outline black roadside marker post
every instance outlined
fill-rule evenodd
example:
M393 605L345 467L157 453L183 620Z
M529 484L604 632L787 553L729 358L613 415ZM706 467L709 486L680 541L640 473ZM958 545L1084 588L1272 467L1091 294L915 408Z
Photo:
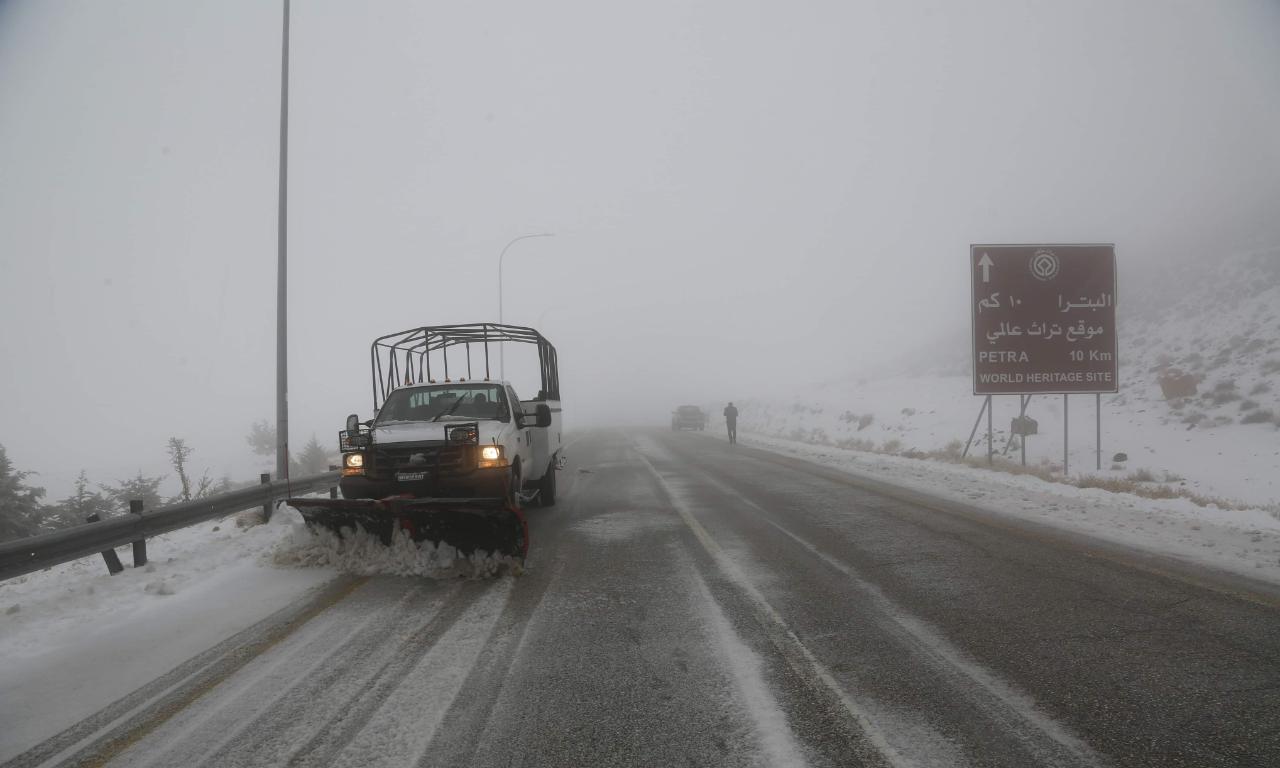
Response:
M133 566L136 568L144 566L147 562L146 542L144 538L132 542ZM143 500L136 500L130 500L130 512L140 516L143 511L144 504Z
M263 506L263 512L264 522L269 522L271 518L273 505L272 501L268 500ZM260 473L260 483L267 486L271 481L270 473Z
M124 567L114 549L105 549L101 553L111 575L114 575L123 571ZM101 518L98 513L93 513L86 518L87 522L92 523L99 522Z

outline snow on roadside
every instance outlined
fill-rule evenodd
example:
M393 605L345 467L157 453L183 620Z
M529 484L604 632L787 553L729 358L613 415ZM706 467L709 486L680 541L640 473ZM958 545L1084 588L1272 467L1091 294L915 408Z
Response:
M111 577L100 555L94 555L0 583L0 647L8 658L47 654L51 638L65 637L93 626L95 632L107 631L117 626L149 622L181 601L206 601L213 621L234 617L225 609L242 607L242 600L255 601L251 590L236 598L235 607L216 604L229 596L220 590L225 583L256 587L282 577L268 562L268 553L291 534L297 522L283 507L270 524L240 528L233 517L193 526L149 539L147 546L150 563L140 569L130 567ZM318 570L308 574L283 574L286 582L304 582L307 587L331 579L333 571ZM123 564L132 562L129 547L118 549Z
M384 545L377 536L361 530L345 530L342 537L328 530L311 531L299 520L291 525L290 533L278 542L272 554L272 561L279 566L328 567L359 575L382 574L404 576L422 576L445 579L458 577L481 578L507 573L519 573L521 569L517 559L481 551L466 556L447 543L413 542L407 532L399 531L389 546Z
M742 443L801 458L864 478L889 483L989 510L996 513L1058 527L1135 548L1171 556L1256 579L1280 584L1280 519L1263 509L1224 510L1215 506L1201 507L1185 499L1149 499L1137 496L1051 483L1030 475L1015 475L949 463L808 444L744 432L739 439Z
M1260 506L1280 503L1280 431L1271 424L1232 424L1192 429L1171 415L1153 383L1129 386L1122 395L1102 395L1102 471L1095 471L1095 402L1092 396L1074 396L1070 402L1070 467L1073 475L1083 473L1121 479L1140 471L1171 487ZM739 429L795 442L818 443L844 448L898 453L909 450L938 451L967 440L983 401L973 395L970 377L924 375L862 379L801 388L787 399L765 398L740 401ZM1028 462L1061 472L1063 453L1063 404L1061 396L1035 396L1026 413L1037 420L1039 433L1027 440ZM1002 453L1009 444L1010 421L1019 414L1017 397L994 397L994 449ZM985 455L985 418L972 451ZM1019 455L1015 439L1007 455ZM1124 453L1124 460L1113 465L1115 455Z
M294 511L282 508L270 524L239 528L232 518L196 525L148 540L149 565L110 576L100 556L95 555L0 583L0 684L0 762L69 726L237 632L247 628L335 577L331 568L285 569L272 566L269 556L279 542L289 537L301 520ZM121 548L122 560L129 563L128 548Z

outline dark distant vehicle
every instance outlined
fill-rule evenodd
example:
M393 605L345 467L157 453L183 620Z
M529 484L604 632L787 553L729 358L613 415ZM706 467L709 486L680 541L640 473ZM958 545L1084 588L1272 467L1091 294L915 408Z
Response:
M681 405L673 412L671 425L672 431L689 430L705 430L707 423L707 415L700 407L691 405Z

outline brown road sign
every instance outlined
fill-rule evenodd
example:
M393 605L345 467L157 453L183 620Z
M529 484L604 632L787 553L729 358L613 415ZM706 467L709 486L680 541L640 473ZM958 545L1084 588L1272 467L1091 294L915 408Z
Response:
M1113 244L1069 245L971 245L972 313L975 394L1106 393L1118 391L1118 359L1116 313L1116 274Z

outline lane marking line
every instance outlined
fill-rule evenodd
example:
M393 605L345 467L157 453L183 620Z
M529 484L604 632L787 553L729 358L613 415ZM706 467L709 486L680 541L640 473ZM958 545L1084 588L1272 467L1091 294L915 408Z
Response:
M785 714L763 676L761 668L762 660L741 638L712 594L708 585L695 566L691 566L697 593L704 605L703 609L708 619L713 640L738 690L741 702L749 717L755 724L756 735L766 760L765 765L778 768L808 765L789 725Z
M678 495L645 456L637 451L637 456L657 481L667 496L670 504L718 566L749 599L755 609L757 617L766 626L773 627L770 637L783 652L784 657L801 678L813 684L817 683L843 707L847 715L870 744L893 768L907 768L914 765L893 747L875 725L871 714L850 697L826 667L809 650L741 570L718 545L702 525L680 504L675 503ZM805 662L803 667L794 660L797 656Z
M819 550L815 545L773 520L770 512L740 492L703 471L704 478L723 493L755 511L757 516L773 528L815 556L825 564L850 579L878 608L880 612L902 630L924 656L936 659L942 670L960 674L998 701L1010 714L1041 733L1085 763L1098 764L1104 762L1089 745L1055 720L1039 711L1032 697L1019 691L946 640L938 630L899 605L851 566ZM989 716L998 717L998 713L988 711Z

